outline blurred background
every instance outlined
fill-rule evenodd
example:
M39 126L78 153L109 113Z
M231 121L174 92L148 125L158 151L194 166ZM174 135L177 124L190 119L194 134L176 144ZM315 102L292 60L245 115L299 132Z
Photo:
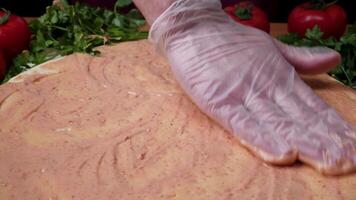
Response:
M29 16L33 17L42 15L45 11L46 6L50 5L53 0L0 0L0 6L22 16ZM288 14L295 6L304 2L306 2L302 0L253 0L253 2L257 4L268 13L271 22L286 22L287 20ZM339 0L338 3L340 5L347 11L349 23L355 22L356 18L356 0ZM224 6L232 4L239 2L239 0L221 0ZM93 1L106 1L109 8L116 0L90 0Z

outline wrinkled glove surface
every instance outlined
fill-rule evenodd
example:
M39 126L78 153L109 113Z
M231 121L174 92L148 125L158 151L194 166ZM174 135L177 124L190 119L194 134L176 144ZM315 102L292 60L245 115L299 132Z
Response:
M356 169L356 137L355 128L343 120L336 111L319 98L300 78L296 72L315 74L325 72L332 68L340 62L340 55L332 50L325 48L300 48L287 46L275 40L264 32L234 22L223 12L219 0L178 0L169 7L154 23L150 31L150 39L156 46L159 52L168 58L175 76L182 87L200 109L232 133L245 146L264 161L275 164L291 164L298 159L309 164L321 172L327 174L339 174L348 173Z

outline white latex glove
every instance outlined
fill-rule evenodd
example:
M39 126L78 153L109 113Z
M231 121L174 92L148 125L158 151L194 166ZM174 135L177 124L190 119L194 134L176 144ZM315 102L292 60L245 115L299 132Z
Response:
M277 164L291 164L298 159L311 165L323 173L330 174L339 174L351 172L356 169L356 136L354 127L344 121L335 110L326 105L299 77L294 68L302 72L315 73L325 72L340 62L340 55L334 51L326 48L300 48L290 47L278 42L265 33L256 29L244 26L233 21L223 12L219 0L177 0L165 12L156 19L150 31L150 39L157 47L160 52L167 57L170 62L173 72L181 86L196 104L208 115L236 136L242 144L251 150L266 162Z

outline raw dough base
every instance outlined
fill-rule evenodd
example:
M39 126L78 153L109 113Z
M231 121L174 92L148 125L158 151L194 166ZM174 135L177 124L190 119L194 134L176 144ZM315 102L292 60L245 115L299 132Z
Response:
M101 48L102 56L98 57L76 54L44 65L37 72L20 75L7 84L0 86L0 199L38 199L51 200L83 199L87 200L110 199L183 199L220 199L331 199L356 199L356 174L339 177L326 177L305 165L297 164L291 167L278 167L268 166L256 158L244 148L228 133L201 113L183 93L170 73L169 66L165 60L157 56L147 41L139 41ZM356 94L326 76L319 76L305 79L325 99L342 113L345 118L351 122L356 123Z

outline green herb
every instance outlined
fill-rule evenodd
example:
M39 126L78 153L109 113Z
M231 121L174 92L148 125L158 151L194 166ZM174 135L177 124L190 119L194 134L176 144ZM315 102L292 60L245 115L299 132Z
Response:
M128 5L132 4L132 0L120 0L116 1L114 8L115 6L115 10L118 8L123 8L121 7L130 6Z
M67 55L76 52L80 52L95 55L101 53L94 48L101 45L111 44L118 42L135 40L147 38L147 32L139 31L139 28L146 23L140 13L135 9L126 14L121 14L100 8L95 8L80 4L70 5L64 0L62 0L60 5L53 5L47 8L46 13L42 16L35 20L30 22L29 26L33 34L29 50L24 52L16 57L13 61L13 66L11 66L3 82L7 81L18 74L31 68L39 64L59 56ZM125 5L129 1L123 0L119 0L120 6Z
M356 89L356 21L355 24L349 27L348 32L338 40L332 38L324 39L322 38L323 34L318 26L316 26L311 30L307 30L306 34L304 38L299 37L298 35L293 33L286 35L279 36L278 39L285 43L292 45L301 46L326 46L330 48L334 49L340 53L342 57L342 63L339 65L332 71L329 74L346 85L352 87L350 88Z

